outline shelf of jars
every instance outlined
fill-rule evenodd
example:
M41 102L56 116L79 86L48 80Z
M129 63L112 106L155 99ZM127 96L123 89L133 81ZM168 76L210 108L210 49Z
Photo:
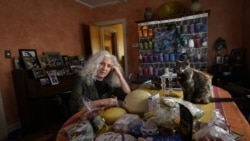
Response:
M208 31L208 27L207 22L208 13L202 13L198 14L192 15L171 19L159 20L142 22L136 23L138 24L138 28L139 56L140 62L139 69L139 73L140 77L145 77L154 79L158 79L163 74L165 69L170 69L175 67L175 62L184 58L188 58L191 63L191 67L201 70L207 71L207 63Z

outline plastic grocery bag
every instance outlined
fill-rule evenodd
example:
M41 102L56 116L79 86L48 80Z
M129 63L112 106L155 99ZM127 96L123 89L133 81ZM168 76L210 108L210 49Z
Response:
M225 118L224 117L218 110L214 110L212 119L211 120L208 124L208 125L199 130L195 133L194 133L192 138L193 140L194 141L214 141L235 141L231 133L230 127L226 122Z

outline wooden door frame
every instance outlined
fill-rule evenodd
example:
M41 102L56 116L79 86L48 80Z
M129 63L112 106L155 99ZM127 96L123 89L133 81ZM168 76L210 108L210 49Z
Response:
M128 59L127 61L128 56L127 49L126 34L126 19L124 18L119 19L112 20L100 22L95 23L96 26L100 26L100 27L104 26L108 26L117 24L121 24L122 25L123 37L124 54L124 63L125 69L124 67L125 75L126 76L128 76Z

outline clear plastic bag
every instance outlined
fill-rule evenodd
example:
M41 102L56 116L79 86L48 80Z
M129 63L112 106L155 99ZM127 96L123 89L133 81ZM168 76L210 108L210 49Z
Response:
M194 141L206 140L207 141L234 141L236 140L232 137L230 127L226 122L226 121L223 115L218 110L214 110L212 119L211 120L208 124L208 125L199 130L195 133L193 135L193 137L192 137Z
M85 106L88 111L89 112L94 111L92 110L103 109L115 106L119 106L118 100L117 97L110 98L108 103L106 103L103 105L102 105L98 103L93 104L93 101L92 101L86 97L83 97L82 100L84 106L84 108Z
M177 103L179 104L173 104L175 105L181 104L188 108L191 113L192 114L194 119L196 120L200 118L204 115L204 111L199 107L196 105L192 103L178 98L170 97L164 97L162 100L164 104L170 107L172 107L173 103ZM171 105L169 106L170 103Z
M82 98L83 104L86 108L88 111L89 112L93 111L92 110L92 101L86 97L84 97Z

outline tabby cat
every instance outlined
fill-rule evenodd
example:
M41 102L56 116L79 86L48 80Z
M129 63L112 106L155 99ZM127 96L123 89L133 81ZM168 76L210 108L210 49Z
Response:
M175 68L177 75L177 79L183 90L184 100L189 101L193 103L206 104L210 102L210 99L212 95L212 89L211 76L203 72L197 70L190 67L190 63L188 59L185 61L177 61L176 64Z

